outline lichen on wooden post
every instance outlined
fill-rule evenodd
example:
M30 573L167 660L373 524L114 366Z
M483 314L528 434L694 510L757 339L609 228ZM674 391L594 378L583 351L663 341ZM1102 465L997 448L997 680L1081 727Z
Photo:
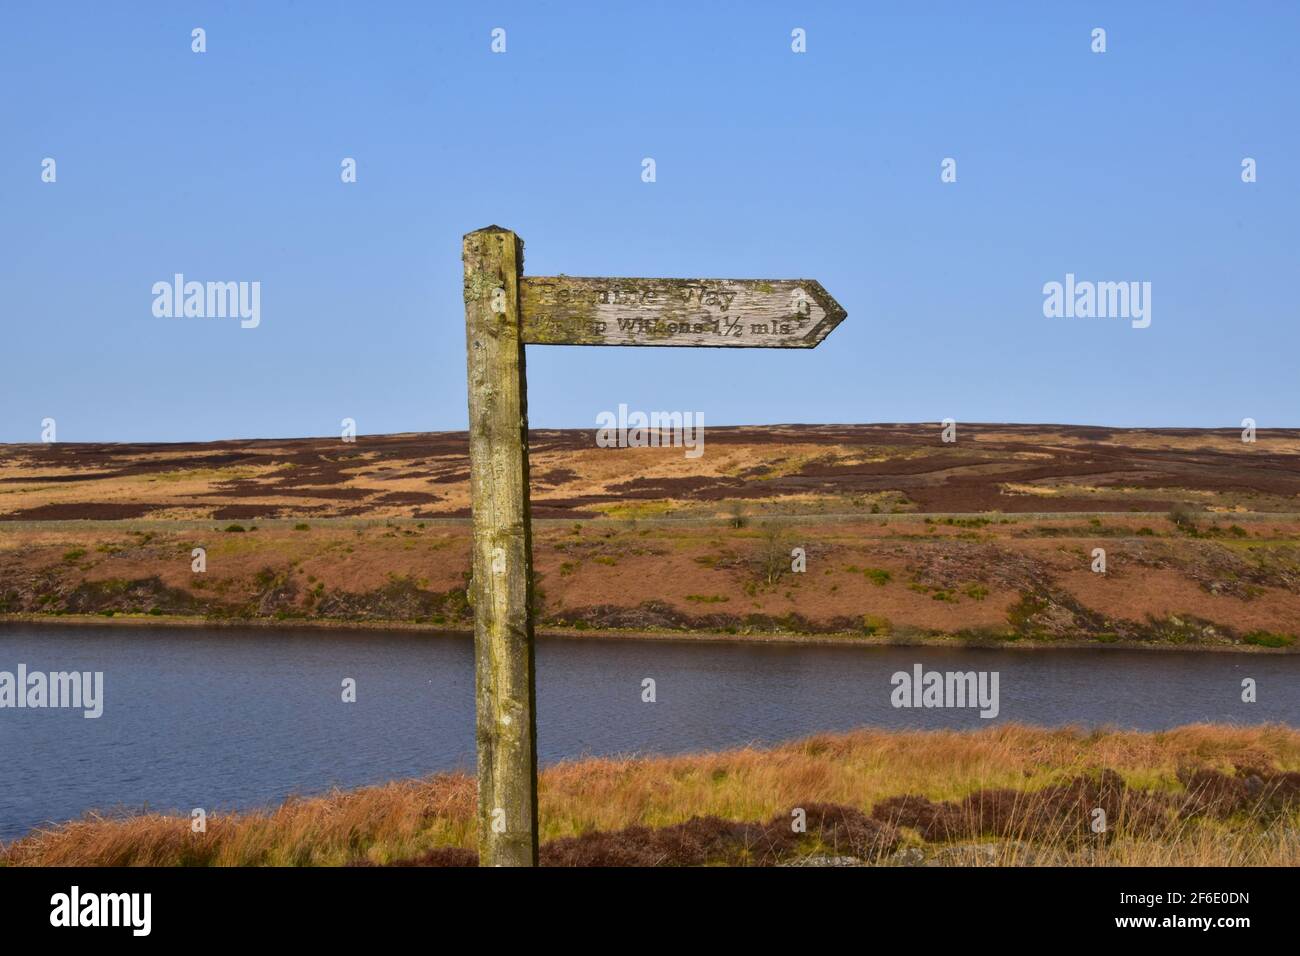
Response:
M537 864L536 724L534 690L534 640L531 610L533 601L528 475L526 376L519 296L524 244L512 231L493 226L464 235L463 252L468 363L469 433L473 534L471 599L474 605L478 774L478 844L480 864L528 866Z

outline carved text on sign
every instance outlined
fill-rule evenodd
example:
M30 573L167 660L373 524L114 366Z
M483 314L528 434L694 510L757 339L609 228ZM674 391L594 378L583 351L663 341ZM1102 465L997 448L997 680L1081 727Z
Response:
M704 280L585 278L561 276L523 278L520 291L524 341L529 344L730 346L806 348L815 346L843 319L845 312L817 282L809 280Z

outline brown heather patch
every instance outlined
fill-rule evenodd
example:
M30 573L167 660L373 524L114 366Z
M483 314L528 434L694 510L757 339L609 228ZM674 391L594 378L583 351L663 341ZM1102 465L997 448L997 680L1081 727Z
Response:
M894 827L877 822L855 808L824 804L810 804L801 808L806 818L806 831L795 833L791 825L793 809L764 823L737 822L708 816L658 828L635 825L615 831L595 832L550 841L540 847L539 861L542 866L577 867L743 865L770 866L807 856L813 850L864 861L877 861L897 848L901 837ZM471 850L439 848L412 859L388 864L396 866L477 866L477 854Z
M1117 574L1097 575L1086 569L1073 570L1057 577L1061 589L1104 616L1117 619L1140 620L1146 617L1165 619L1171 616L1200 618L1229 623L1242 634L1257 630L1292 633L1300 629L1300 593L1268 588L1250 600L1227 594L1213 594L1173 569L1124 569L1122 564ZM1108 565L1113 554L1108 547Z

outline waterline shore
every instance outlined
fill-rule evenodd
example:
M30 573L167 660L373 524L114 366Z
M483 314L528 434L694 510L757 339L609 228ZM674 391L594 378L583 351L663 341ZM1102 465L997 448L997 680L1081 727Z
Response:
M636 630L538 627L534 632L541 638L607 641L652 641L744 645L749 644L850 647L940 647L952 649L971 648L1032 651L1093 649L1100 650L1138 650L1158 652L1213 652L1234 654L1300 654L1299 646L1273 647L1252 644L1160 643L1133 641L1100 642L1094 639L1040 641L972 639L950 634L892 636L866 636L854 632L817 634L759 632L740 634L711 631ZM407 632L444 636L466 635L472 632L464 626L404 621L359 621L306 619L223 618L213 619L192 616L139 614L82 615L0 614L0 627L22 624L77 627L134 627L252 629L263 631L353 631L382 633Z

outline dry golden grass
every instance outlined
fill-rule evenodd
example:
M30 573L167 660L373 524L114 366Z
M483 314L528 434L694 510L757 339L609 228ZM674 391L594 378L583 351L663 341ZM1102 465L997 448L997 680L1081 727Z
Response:
M1006 725L972 732L863 730L841 735L822 735L764 750L748 748L720 753L661 758L589 760L559 764L541 772L541 840L637 825L662 826L709 814L733 820L762 820L806 802L838 803L865 809L893 795L916 794L935 800L953 800L983 788L1037 789L1086 771L1110 767L1134 787L1178 791L1177 768L1189 766L1229 769L1238 764L1300 770L1300 732L1282 726L1241 727L1193 725L1162 733L1037 728ZM445 775L290 801L271 811L209 816L206 834L192 834L188 818L155 814L121 819L91 817L35 833L0 850L0 865L336 865L363 860L380 863L411 858L436 847L474 847L475 785L466 774ZM944 850L946 862L964 865L1034 864L1177 865L1300 865L1300 822L1294 813L1266 827L1258 821L1186 821L1170 839L1148 840L1121 838L1102 848L1016 842Z

